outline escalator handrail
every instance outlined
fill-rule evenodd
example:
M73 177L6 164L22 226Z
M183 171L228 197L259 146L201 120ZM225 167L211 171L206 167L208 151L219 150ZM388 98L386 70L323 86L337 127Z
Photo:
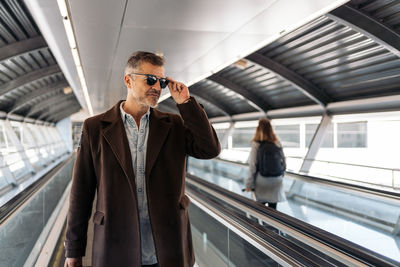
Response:
M290 266L336 266L324 257L320 257L295 243L289 241L278 234L270 230L267 230L262 226L244 217L244 215L236 214L225 207L216 201L209 197L203 192L199 192L194 189L196 186L192 184L188 184L186 189L189 196L197 202L207 207L207 209L211 211L210 215L219 217L228 222L224 225L230 229L235 228L242 232L255 243L251 242L249 243L253 245L256 244L262 247L265 251L268 251L276 257Z
M0 208L0 226L10 217L27 201L37 192L50 180L60 171L62 170L64 166L74 159L75 155L73 152L68 158L58 164L50 170L44 175L15 196L2 206Z
M211 183L205 180L188 173L186 173L187 181L192 180L225 197L249 208L262 215L277 221L282 224L302 233L315 240L331 247L359 260L375 266L397 266L398 262L365 248L333 234L295 218L282 213L265 206L246 197L225 189L217 185Z
M372 195L376 195L387 198L393 199L399 202L400 198L400 193L373 188L360 185L343 182L340 181L330 180L310 175L297 173L289 171L285 171L292 177L296 179L300 179L309 182L322 184L326 186L331 186L343 189L344 188L354 191L357 191ZM234 165L238 165L248 167L248 164L219 158L216 158L212 160L221 161L230 164Z

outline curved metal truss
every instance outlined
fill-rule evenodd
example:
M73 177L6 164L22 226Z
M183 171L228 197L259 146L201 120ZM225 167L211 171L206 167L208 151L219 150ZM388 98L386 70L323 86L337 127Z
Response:
M61 92L63 88L69 87L64 76L46 42L41 35L36 25L22 0L0 1L0 105L0 109L9 115L14 114L23 115L37 119L37 117L32 117L35 113L20 113L25 109L31 109L30 106L33 102L37 106L49 105L54 106L62 99L52 98L48 99L47 96L51 97L54 92ZM75 96L72 94L68 97L70 105L65 107L61 110L53 110L52 116L40 116L40 119L49 122L56 122L76 112L79 103Z

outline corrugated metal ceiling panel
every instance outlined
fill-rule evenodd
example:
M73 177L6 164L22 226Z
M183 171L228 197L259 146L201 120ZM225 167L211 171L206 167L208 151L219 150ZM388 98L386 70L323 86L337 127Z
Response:
M7 112L19 113L21 115L26 115L27 110L31 107L32 103L39 106L43 103L50 103L50 106L54 106L65 99L69 99L70 105L64 107L64 110L51 110L60 115L46 116L52 121L76 112L76 108L79 103L74 95L65 95L61 89L68 86L64 76L59 68L55 59L50 50L46 45L35 23L26 8L22 0L6 0L0 2L0 48L5 47L1 50L0 73L0 109ZM58 98L54 98L54 94L58 94ZM27 103L21 103L22 98ZM48 109L44 105L43 109Z
M244 113L253 112L257 110L249 104L244 97L232 91L227 88L209 80L203 80L190 88L191 92L196 95L205 99L212 103L214 101L221 105L222 109L226 111L229 115Z
M350 4L353 5L363 11L378 19L386 25L390 26L392 28L396 31L400 33L400 1L396 0L380 0L378 1L351 1Z

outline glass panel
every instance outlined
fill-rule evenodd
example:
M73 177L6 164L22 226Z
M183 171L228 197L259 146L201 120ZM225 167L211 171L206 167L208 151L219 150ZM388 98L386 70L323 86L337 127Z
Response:
M255 128L251 127L253 128L235 128L232 135L232 147L235 148L247 148L251 147L251 141L250 141L253 137L255 133Z
M216 133L221 144L222 146L222 141L225 135L228 130L226 129L215 129ZM224 146L222 147L221 148L221 149L225 149L228 148L228 142L225 142Z
M228 228L223 225L195 205L191 204L189 207L189 214L191 225L193 245L196 261L199 266L228 266Z
M329 124L325 134L324 139L321 145L321 147L329 148L333 148L334 144L334 140L333 125L331 124ZM310 145L312 139L318 127L318 124L306 124L306 147L308 148Z
M82 131L82 127L83 123L81 122L72 122L72 131L73 149L75 150L77 148L80 141Z
M21 142L21 130L20 126L12 126L12 128L17 136L19 141Z
M37 146L40 146L43 141L42 139L38 137L37 127L34 125L30 125L29 123L27 128L30 130L31 134L32 132L32 137Z
M4 125L0 125L0 149L7 148L7 142L6 137L3 126Z
M9 180L8 182L7 180L3 175L2 171L0 169L0 190L4 187L8 185L9 184Z
M20 211L7 221L0 226L0 252L1 266L8 266L10 267L23 266L27 258L30 254L38 238L62 195L71 179L74 160L70 160L61 171L56 174L46 185L46 187L32 197L26 205Z
M195 205L191 204L189 207L189 212L196 263L200 266L280 266L273 260L236 234L211 216Z
M278 203L277 210L344 238L387 257L400 261L400 251L397 246L400 242L400 236L392 234L399 220L400 204L389 199L377 199L372 195L367 195L361 192L336 189L328 186L303 182L292 178L288 173L283 180L283 188L287 197L286 201ZM188 173L213 183L221 187L254 200L255 194L240 191L244 187L244 181L248 175L248 166L241 165L219 160L201 160L190 157L188 161ZM391 172L387 170L375 169L368 169L369 181L390 182L388 174L393 175L400 180L399 172ZM328 162L321 170L344 177L356 179L355 175L350 176L352 165L348 169Z
M22 130L22 144L25 149L27 149L34 146L34 143L31 141L29 140L31 139L29 135L30 135L29 129L26 127L24 127L20 130Z
M338 134L337 138L338 142L338 147L367 147L367 123L365 122L352 122L350 123L338 123L337 126L337 130Z
M260 266L282 266L276 262L244 239L238 235L234 232L230 230L229 233L229 266L253 266L251 267Z
M39 161L37 160L39 160L35 150L33 149L28 149L26 150L25 151L25 152L27 156L28 157L30 162L33 164L37 162Z
M275 125L274 128L275 132L278 136L284 148L285 147L300 147L300 125Z

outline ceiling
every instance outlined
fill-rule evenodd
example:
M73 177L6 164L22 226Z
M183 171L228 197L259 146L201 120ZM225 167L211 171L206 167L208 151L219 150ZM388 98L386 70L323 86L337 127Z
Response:
M13 0L5 0L0 2L0 109L2 112L2 116L19 120L28 119L35 120L38 122L43 122L54 123L77 112L81 107L76 97L69 86L48 45L26 7L23 1Z
M248 55L238 62L232 64L192 85L190 89L191 94L208 100L206 111L212 121L227 121L258 118L265 115L271 118L278 118L377 111L400 110L400 1L389 0L385 1L357 0L345 4L281 37L260 49ZM169 104L169 112L178 112L175 106L173 110ZM162 102L160 109L167 111Z
M83 68L85 74L94 113L104 112L118 100L126 97L126 89L123 83L123 70L127 59L133 51L143 50L163 53L166 59L166 74L189 85L193 84L220 70L241 58L273 41L303 24L316 18L347 1L309 0L287 1L281 0L254 0L250 1L235 0L225 1L205 0L201 1L175 0L164 1L160 0L141 1L125 0L68 0L67 3ZM71 53L66 42L65 32L56 2L52 0L26 0L27 5L37 22L67 78L71 83L79 100L84 103Z
M246 1L236 0L232 1L156 0L144 1L122 0L67 0L68 7L81 60L95 113L100 113L111 107L116 101L126 97L126 89L123 84L123 70L127 59L132 52L142 50L162 53L166 59L166 74L189 85L191 94L199 99L212 121L227 121L249 119L265 116L277 118L329 114L337 114L400 109L400 25L400 4L398 0L309 1L260 0ZM25 0L67 80L71 85L80 103L85 104L80 85L56 2L52 0ZM164 89L159 109L169 112L178 112L175 104Z

